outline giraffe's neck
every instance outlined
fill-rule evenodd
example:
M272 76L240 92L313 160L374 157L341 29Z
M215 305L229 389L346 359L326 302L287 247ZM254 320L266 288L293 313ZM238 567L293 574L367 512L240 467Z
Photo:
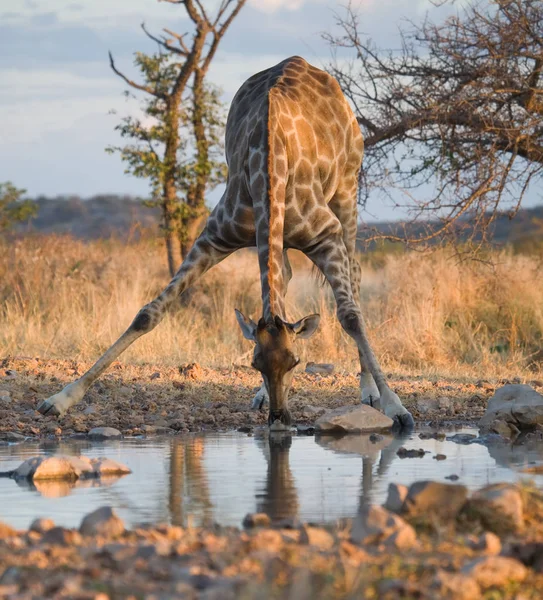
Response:
M285 320L286 319L283 286L282 260L278 265L276 258L267 251L259 248L259 255L261 278L263 313L262 315L266 322L272 322L275 315ZM282 249L278 254L282 258ZM271 260L273 262L271 270L270 268Z

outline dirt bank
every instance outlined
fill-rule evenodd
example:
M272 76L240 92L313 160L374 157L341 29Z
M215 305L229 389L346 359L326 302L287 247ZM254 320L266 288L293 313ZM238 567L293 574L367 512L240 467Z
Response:
M0 363L0 431L10 431L29 436L64 436L87 432L94 427L105 426L115 427L125 435L168 433L172 434L199 431L224 431L266 423L267 413L248 411L253 396L260 383L259 376L254 370L244 367L211 370L195 365L183 365L177 368L157 368L151 365L129 366L117 363L90 389L83 401L62 418L44 417L35 410L41 400L55 393L86 370L90 364L64 360L45 361L31 358L4 358ZM488 399L496 388L505 382L435 380L396 377L392 373L389 377L391 387L398 393L419 423L473 422L482 416ZM311 417L304 416L304 407L309 406L330 408L357 403L359 399L358 376L341 373L325 376L301 372L296 374L290 398L290 407L296 423L310 423ZM543 391L542 382L531 382L539 391Z

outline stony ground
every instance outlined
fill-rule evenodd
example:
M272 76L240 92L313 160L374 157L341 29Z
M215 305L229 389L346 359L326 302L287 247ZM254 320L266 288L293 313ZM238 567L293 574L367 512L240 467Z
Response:
M261 599L273 598L304 599L390 599L403 598L477 600L481 598L521 600L538 599L543 581L543 547L541 540L542 499L532 490L511 487L501 490L501 501L489 492L476 512L475 498L466 498L465 487L432 484L408 490L411 509L401 516L378 506L367 507L356 519L325 527L294 523L271 524L265 515L254 515L245 522L246 528L183 528L165 525L125 530L124 524L111 508L104 507L85 517L78 529L64 529L43 518L32 524L29 531L16 531L0 523L0 597L16 600L59 598L107 600L116 598ZM445 516L439 512L439 504L444 494L453 499Z
M116 428L126 435L161 433L182 433L198 431L222 431L266 423L266 413L248 411L251 400L260 383L258 374L252 369L245 367L211 370L194 364L168 368L114 364L106 374L92 386L83 401L62 418L44 417L35 410L40 401L57 392L84 372L90 365L68 360L43 360L28 358L5 358L0 363L0 433L9 431L28 436L63 436L87 432L94 427L107 426ZM504 381L456 381L443 379L403 378L390 374L389 382L418 422L439 425L474 422L482 416L488 399ZM314 418L307 406L333 408L359 402L358 376L353 374L316 375L300 371L295 377L290 398L290 407L295 423L310 423ZM543 393L543 381L529 381L538 390Z

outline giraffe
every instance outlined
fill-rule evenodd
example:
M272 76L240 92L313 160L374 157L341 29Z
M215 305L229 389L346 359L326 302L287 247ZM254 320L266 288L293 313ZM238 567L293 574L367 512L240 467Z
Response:
M174 277L160 294L140 310L126 331L84 375L39 405L38 410L43 414L61 415L81 399L92 384L128 346L157 326L167 310L179 302L180 295L209 269L240 248L256 246L260 271L263 312L257 323L236 310L236 316L244 337L255 343L252 366L262 373L263 385L252 406L261 406L269 398L268 422L271 427L284 428L289 426L288 396L295 366L300 362L296 352L297 339L308 339L318 327L319 315L310 315L294 323L286 321L284 298L291 273L286 250L292 248L302 251L322 272L332 288L341 325L357 344L362 370L362 402L378 407L401 427L412 427L413 418L390 388L368 341L359 300L360 267L355 257L355 239L357 228L356 193L363 152L363 138L356 119L335 78L307 63L303 58L294 56L249 78L234 96L227 120L225 145L228 175L225 193L210 215L202 232Z

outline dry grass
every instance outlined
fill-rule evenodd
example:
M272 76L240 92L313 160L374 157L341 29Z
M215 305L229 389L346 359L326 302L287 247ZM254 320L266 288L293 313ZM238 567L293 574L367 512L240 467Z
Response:
M428 255L417 254L389 255L376 266L368 257L363 259L362 298L371 339L384 367L397 372L430 376L534 378L540 376L543 359L543 264L540 257L515 255L503 250L492 255L493 267L478 262L457 263L445 250ZM129 324L141 306L154 297L168 281L162 242L149 240L125 246L115 241L82 242L66 237L49 236L0 243L0 355L64 358L86 361L97 358ZM230 258L207 274L188 303L125 353L121 360L127 363L150 363L169 366L193 360L210 367L249 363L250 347L235 325L234 306L255 317L260 309L260 288L255 254L245 251ZM357 357L353 344L343 333L334 316L335 307L329 290L315 282L306 261L297 254L292 260L295 274L289 290L288 303L291 318L318 311L323 317L318 334L304 345L303 359L334 363L348 370L357 369Z

